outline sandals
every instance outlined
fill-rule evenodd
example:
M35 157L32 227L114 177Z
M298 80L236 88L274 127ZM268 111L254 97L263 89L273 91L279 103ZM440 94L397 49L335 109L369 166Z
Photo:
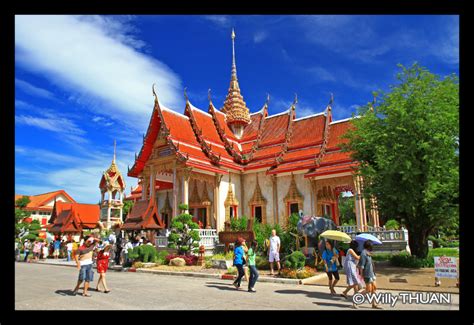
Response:
M105 290L104 293L108 293L112 290Z
M341 293L340 296L344 297L345 299L349 299L348 298L347 294L345 294Z
M82 296L85 297L91 297L91 295L87 293L83 293Z

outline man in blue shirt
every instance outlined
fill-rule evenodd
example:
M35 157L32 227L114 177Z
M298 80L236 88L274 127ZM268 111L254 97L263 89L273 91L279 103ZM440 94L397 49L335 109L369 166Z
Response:
M58 259L60 250L60 246L61 242L60 239L56 239L54 242L54 250L53 254L55 259Z
M340 278L338 272L338 261L339 253L337 249L333 247L333 245L330 241L326 240L325 249L322 254L322 258L324 262L325 266L325 270L328 276L329 280L329 289L332 294L337 294L334 288L336 284ZM333 275L335 279L333 282Z

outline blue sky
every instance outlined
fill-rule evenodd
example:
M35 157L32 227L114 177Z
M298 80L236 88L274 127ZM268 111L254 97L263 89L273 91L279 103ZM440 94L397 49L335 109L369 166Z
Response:
M117 139L117 163L125 175L128 165L133 165L135 151L139 152L153 106L151 86L154 82L161 103L179 112L184 112L184 86L193 105L206 110L208 105L207 92L211 88L214 105L222 106L229 83L231 68L231 28L235 27L237 72L242 93L251 112L259 110L265 102L266 94L270 94L270 115L286 110L298 93L297 118L323 111L329 101L330 93L334 94L333 114L335 119L349 118L359 106L372 100L371 91L386 90L396 82L397 64L411 65L415 61L442 76L459 72L459 16L408 15L400 16L256 16L178 16L165 16L16 16L15 29L15 193L33 195L63 188L79 202L96 203L100 197L98 186L102 173L110 164L113 152L113 140ZM138 180L126 177L128 194Z

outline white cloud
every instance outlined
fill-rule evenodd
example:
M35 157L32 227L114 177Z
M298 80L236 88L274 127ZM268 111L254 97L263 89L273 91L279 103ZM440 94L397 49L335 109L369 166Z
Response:
M259 31L254 34L253 39L254 43L259 43L263 41L268 37L268 33L264 31Z
M83 102L92 102L91 109L100 107L103 113L119 116L121 120L138 129L146 128L147 118L142 118L150 114L153 104L151 85L156 82L156 89L161 102L172 109L181 110L184 105L182 95L180 78L169 67L152 57L137 51L144 45L131 34L133 30L129 25L110 17L86 16L15 16L15 27L16 61L24 68L43 75L58 86L71 92L71 98L78 98Z
M15 191L19 193L32 195L60 189L65 189L76 201L84 203L97 203L100 199L99 182L103 173L111 164L113 149L108 152L89 150L82 152L77 156L71 155L59 154L53 151L36 149L29 147L16 146L17 154L21 154L34 161L42 160L46 162L43 166L43 171L38 170L31 171L22 167L16 166L15 173L16 178ZM130 186L137 184L137 179L126 176L127 170L127 161L133 161L133 152L124 150L117 150L117 157L116 162L125 179L128 195L130 191Z
M231 25L231 21L230 16L226 15L204 15L203 18L212 22L220 27L228 27Z
M53 99L55 98L53 94L49 91L45 89L32 85L32 84L20 79L16 78L15 79L15 85L21 89L23 91L28 94L39 97L49 99Z

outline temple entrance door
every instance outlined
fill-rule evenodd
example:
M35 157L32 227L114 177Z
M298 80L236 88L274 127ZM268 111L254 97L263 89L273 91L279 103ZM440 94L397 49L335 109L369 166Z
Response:
M198 220L202 223L204 229L205 228L207 227L207 209L205 208L198 208L197 211Z
M291 203L290 206L290 215L294 213L298 214L299 213L298 208L298 203Z
M255 214L254 215L255 220L259 222L260 223L262 223L262 207L260 206L255 206L254 211Z

